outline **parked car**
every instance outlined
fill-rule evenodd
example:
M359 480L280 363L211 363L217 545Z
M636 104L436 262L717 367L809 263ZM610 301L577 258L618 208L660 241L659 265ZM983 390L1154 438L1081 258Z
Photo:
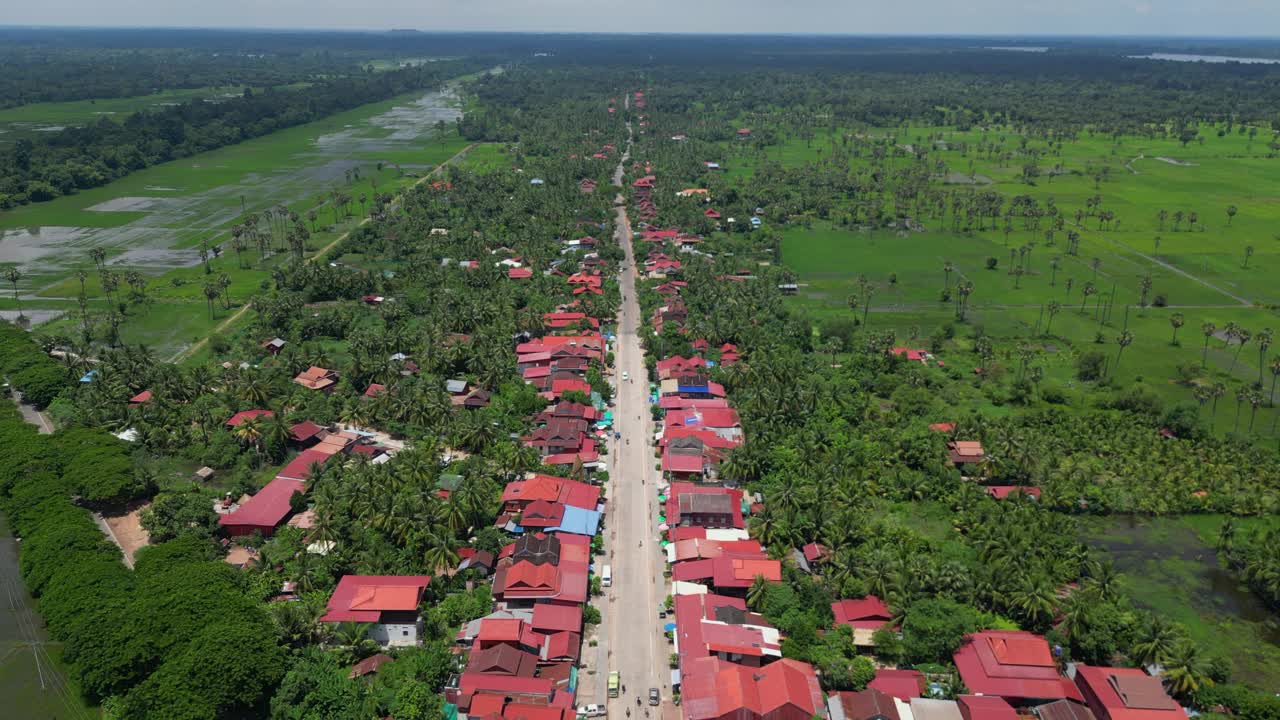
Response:
M660 605L658 608L658 617L661 619L665 619L667 616L667 611L664 605Z
M660 694L659 689L655 687L651 687L649 690L649 705L656 706L660 704Z
M577 716L578 720L583 720L589 718L606 717L606 710L605 705L591 704L578 707L577 712Z

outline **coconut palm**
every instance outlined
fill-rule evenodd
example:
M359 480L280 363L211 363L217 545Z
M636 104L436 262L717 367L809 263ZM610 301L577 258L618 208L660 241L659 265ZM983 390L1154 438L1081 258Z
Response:
M1179 643L1181 637L1176 627L1171 624L1160 615L1153 615L1148 623L1141 629L1137 638L1131 647L1130 652L1131 657L1141 666L1160 664L1166 661Z
M1186 698L1202 688L1211 686L1215 683L1208 675L1206 664L1196 645L1188 640L1184 640L1173 647L1164 663L1164 678L1171 694L1178 698Z

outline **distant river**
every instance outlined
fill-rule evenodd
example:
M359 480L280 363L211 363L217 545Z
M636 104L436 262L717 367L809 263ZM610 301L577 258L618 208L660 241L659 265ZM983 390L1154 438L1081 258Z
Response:
M1244 64L1280 64L1280 59L1206 55L1170 53L1152 53L1147 55L1126 56L1132 59L1141 59L1162 60L1183 62L1227 63L1232 62Z

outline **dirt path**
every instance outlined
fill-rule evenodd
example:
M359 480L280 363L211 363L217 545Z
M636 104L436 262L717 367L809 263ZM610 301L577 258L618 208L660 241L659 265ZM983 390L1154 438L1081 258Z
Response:
M15 389L11 389L11 397L18 408L24 420L29 423L36 426L41 434L51 434L54 430L53 424L44 413L38 410L33 406L23 402L20 393Z
M1234 300L1243 306L1251 307L1255 304L1249 299L1235 294L1221 287L1188 272L1174 265L1142 252L1132 246L1104 235L1100 232L1095 232L1096 236L1117 247L1124 249L1145 260L1184 277ZM1078 226L1082 230L1086 229L1082 226Z
M219 324L207 335L186 349L178 352L168 362L178 362L192 356L207 344L209 337L224 331L240 320L252 307L252 303L247 303ZM476 143L471 143L395 196L391 204L397 204L407 190L414 188L443 171L447 167L463 157L475 147ZM351 233L371 222L372 217L365 217L355 226L347 230L307 259L306 263L312 263L322 258L340 243L348 238Z

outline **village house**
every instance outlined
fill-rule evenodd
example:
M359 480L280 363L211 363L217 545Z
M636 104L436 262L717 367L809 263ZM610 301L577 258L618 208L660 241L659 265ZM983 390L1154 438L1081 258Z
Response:
M949 461L963 471L981 464L985 458L985 454L982 444L978 441L949 441L947 445Z
M1075 682L1084 696L1084 700L1099 720L1176 720L1187 717L1186 712L1168 694L1160 678L1151 676L1139 668L1103 667L1076 665L1075 670Z
M326 392L332 390L338 380L338 374L334 371L316 366L312 366L294 378L294 382L308 389Z
M1043 637L1024 631L989 630L970 635L954 654L954 662L965 686L975 693L1003 697L1014 705L1061 699L1069 699L1083 702L1083 697L1077 686L1059 673L1057 664L1047 642Z
M326 623L354 622L370 624L368 637L383 646L407 646L419 644L422 633L422 622L418 611L423 594L430 581L430 576L370 576L348 575L341 578L327 605L328 611L319 621Z
M880 598L871 595L860 599L846 599L831 603L835 626L849 626L853 631L853 643L859 647L869 647L874 646L873 636L874 632L886 626L892 619L892 613Z

